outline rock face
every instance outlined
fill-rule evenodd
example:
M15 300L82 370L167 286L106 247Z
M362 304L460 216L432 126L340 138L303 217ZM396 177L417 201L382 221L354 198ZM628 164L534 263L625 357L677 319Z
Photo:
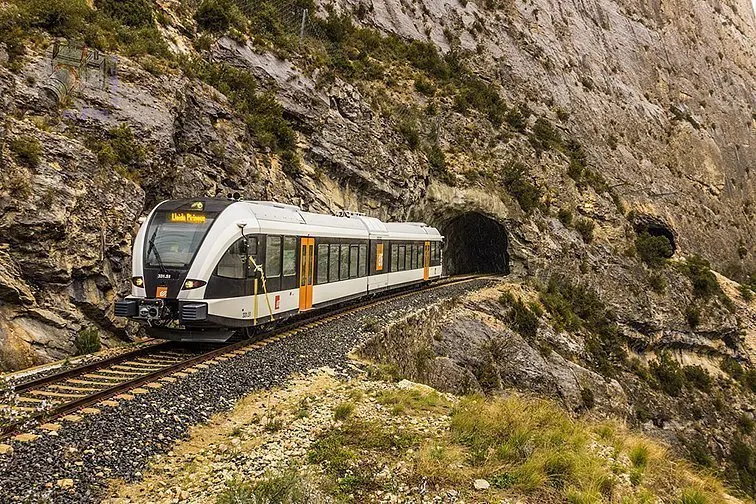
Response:
M388 366L391 373L428 384L438 389L459 394L475 393L500 394L512 389L557 399L573 414L620 418L667 442L700 464L711 465L713 459L721 461L733 485L740 485L744 492L752 491L745 480L738 481L729 453L734 439L749 439L750 433L740 429L754 419L754 389L736 383L720 369L713 349L707 354L690 351L695 345L671 351L667 343L658 342L656 348L642 352L631 351L608 366L600 366L600 351L591 345L591 336L584 328L577 331L558 328L556 315L542 311L525 331L506 293L512 293L532 306L541 305L542 299L527 285L507 282L459 298L441 302L390 324L360 348L359 353L364 357ZM686 366L663 364L670 356ZM746 311L744 318L754 315L742 304L738 309Z
M568 410L579 411L587 409L583 390L589 390L591 395L590 409L627 418L631 411L624 391L616 379L607 380L599 374L566 359L559 352L543 348L529 342L507 325L502 308L495 300L498 290L493 289L474 295L486 299L482 302L471 300L454 300L439 304L394 324L383 334L367 343L360 351L366 356L379 361L398 365L400 373L414 379L420 379L435 388L461 394L478 391L488 392L505 388L514 388L560 398ZM574 341L560 350L566 355L575 352ZM554 340L553 331L543 337Z
M728 276L741 280L756 268L754 89L756 85L755 22L748 3L643 4L603 0L593 3L451 2L378 0L355 2L345 0L332 5L336 12L360 11L360 25L409 40L430 40L443 52L464 51L465 63L508 103L530 111L520 132L494 125L480 112L461 113L447 97L438 100L432 128L446 157L448 177L434 175L426 152L409 145L398 118L385 109L430 106L430 98L414 89L415 74L403 67L390 68L384 81L348 82L293 51L286 52L251 39L217 37L203 57L251 72L262 88L274 92L297 136L297 150L304 162L301 174L285 174L278 156L252 137L239 114L221 92L177 70L159 72L126 57L119 58L117 82L106 89L80 85L70 101L53 111L39 89L50 75L50 50L30 45L17 68L0 68L0 366L10 370L72 353L74 334L87 324L99 327L107 345L136 331L112 317L112 301L128 291L131 240L140 217L162 198L240 193L247 198L281 200L315 211L358 210L383 218L422 220L450 231L449 240L464 240L448 223L463 214L476 213L501 225L510 272L543 278L558 273L580 277L599 291L639 342L720 352L753 359L754 322L712 306L693 335L685 322L685 309L694 299L686 283L680 291L659 296L648 290L648 269L623 252L632 246L639 221L661 223L674 236L677 258L697 252ZM606 178L604 187L578 183L568 175L570 159L557 149L535 150L532 140L537 118L547 119L562 136L581 140L588 167ZM528 212L497 173L515 159L525 165L528 180L541 189L540 207ZM190 16L160 4L166 36L177 51L191 54L196 27ZM129 126L131 161L127 167L109 165L102 147L124 125ZM595 223L592 242L554 216L560 208ZM17 141L32 139L42 147L35 161L18 153ZM561 379L549 373L532 378L552 390ZM546 367L566 367L523 352L512 358L533 359ZM473 330L472 318L454 330Z

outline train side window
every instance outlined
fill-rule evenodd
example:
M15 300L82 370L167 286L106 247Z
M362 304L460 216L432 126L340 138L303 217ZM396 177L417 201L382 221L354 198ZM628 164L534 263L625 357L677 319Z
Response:
M350 256L349 263L350 261L349 272L349 278L356 278L358 275L358 255L359 249L358 245L351 245L350 248Z
M324 284L328 282L329 248L329 244L318 244L317 255L317 284Z
M268 236L266 241L265 276L268 278L281 276L281 236Z
M348 279L349 275L349 245L345 244L341 244L340 267L340 274L339 276L340 280L344 280Z
M367 247L366 243L359 246L359 276L362 277L367 276L367 266L368 262Z
M339 280L339 259L340 255L339 251L340 249L338 244L330 244L329 269L329 282L334 282Z
M257 258L258 250L258 237L247 237L247 248L248 256L251 257Z
M297 238L292 236L285 236L283 242L283 276L296 276L296 264L297 242Z
M398 246L395 244L391 244L391 262L390 271L393 272L398 271Z
M432 242L431 245L432 249L431 250L431 257L433 261L437 260L437 242Z
M221 258L216 268L215 274L221 277L228 278L241 279L245 277L245 261L246 257L245 250L245 243L243 239L239 239L231 245Z
M399 245L398 250L399 248L398 255L398 271L403 271L407 268L405 268L406 264L406 246L404 245Z
M412 257L413 269L418 269L419 267L419 245L417 244L413 244L412 251Z

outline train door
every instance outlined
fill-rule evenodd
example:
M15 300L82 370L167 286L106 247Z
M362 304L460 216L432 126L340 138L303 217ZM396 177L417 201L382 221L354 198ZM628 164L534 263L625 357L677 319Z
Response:
M423 264L424 274L424 280L429 280L430 254L430 242L427 240L424 244Z
M300 269L299 304L299 310L304 311L312 308L313 300L314 259L314 238L301 238Z

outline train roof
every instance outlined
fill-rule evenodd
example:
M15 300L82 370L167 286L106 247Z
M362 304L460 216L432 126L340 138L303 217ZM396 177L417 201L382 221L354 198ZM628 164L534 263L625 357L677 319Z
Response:
M347 212L339 216L302 211L298 206L268 201L241 201L207 198L171 200L160 204L160 210L188 210L201 207L206 211L220 211L229 207L227 212L233 209L233 213L238 213L239 220L243 220L245 214L250 214L259 222L260 232L287 233L297 234L307 231L306 227L312 226L322 230L328 229L327 234L346 237L384 239L413 240L438 240L442 238L438 230L424 223L402 222L384 222L376 218L360 214Z

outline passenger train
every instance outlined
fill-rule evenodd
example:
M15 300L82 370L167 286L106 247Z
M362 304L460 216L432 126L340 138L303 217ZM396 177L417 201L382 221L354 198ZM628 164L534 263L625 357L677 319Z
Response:
M254 328L307 311L386 290L426 282L442 275L442 237L438 230L423 223L388 223L361 214L347 213L337 216L306 212L295 206L271 202L216 199L167 200L156 206L140 228L133 245L131 295L115 304L115 315L145 323L151 336L181 341L225 341L237 330L250 334Z

